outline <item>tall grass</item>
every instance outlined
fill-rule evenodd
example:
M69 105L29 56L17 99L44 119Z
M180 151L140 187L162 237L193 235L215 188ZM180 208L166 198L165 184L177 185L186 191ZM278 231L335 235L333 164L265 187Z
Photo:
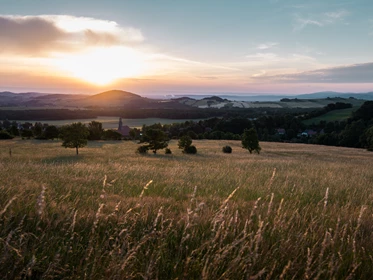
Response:
M263 150L260 155L251 155L235 141L195 141L199 154L187 156L177 149L177 142L170 142L173 155L139 155L135 153L136 144L131 142L93 142L76 157L73 150L62 148L60 142L0 141L0 275L7 279L206 279L370 279L373 274L373 231L372 190L373 184L372 155L364 150L278 143L261 143ZM234 149L232 154L221 153L221 146L228 144ZM9 146L14 152L9 156Z

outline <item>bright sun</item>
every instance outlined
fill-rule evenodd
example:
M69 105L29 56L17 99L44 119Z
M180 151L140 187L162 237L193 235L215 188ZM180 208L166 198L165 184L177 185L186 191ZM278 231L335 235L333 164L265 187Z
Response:
M117 79L135 77L143 73L145 66L143 55L139 52L127 47L108 47L106 48L97 48L77 54L65 56L65 55L56 58L55 63L60 70L67 72L72 76L90 83L102 86L112 83Z

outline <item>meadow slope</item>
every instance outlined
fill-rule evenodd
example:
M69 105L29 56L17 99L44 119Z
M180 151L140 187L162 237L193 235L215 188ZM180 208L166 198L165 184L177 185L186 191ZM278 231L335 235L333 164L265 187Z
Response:
M176 140L169 142L173 155L158 154L141 155L135 154L137 144L133 142L92 142L75 157L75 150L62 148L59 141L10 140L0 142L0 274L6 278L61 279L289 279L369 279L373 273L373 168L373 154L364 150L299 144L261 143L262 151L258 156L242 149L239 141L192 141L198 150L198 155L185 155L178 149ZM233 154L223 154L221 150L224 145L231 145Z

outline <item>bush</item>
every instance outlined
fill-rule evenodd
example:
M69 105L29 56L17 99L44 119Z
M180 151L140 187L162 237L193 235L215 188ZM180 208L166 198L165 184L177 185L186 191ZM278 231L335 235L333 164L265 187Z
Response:
M224 146L222 149L223 153L232 153L232 148L231 147L227 145L228 146Z
M110 129L112 130L105 130L102 135L102 139L105 140L120 140L122 139L122 135L118 132L114 130Z
M196 154L197 152L197 148L193 145L186 147L183 151L184 153L191 154Z
M140 146L139 146L136 151L137 153L142 154L146 154L148 150L148 147L144 145Z
M0 130L0 139L13 139L14 137L6 131L4 130Z
M168 148L165 149L165 154L172 154L172 151Z

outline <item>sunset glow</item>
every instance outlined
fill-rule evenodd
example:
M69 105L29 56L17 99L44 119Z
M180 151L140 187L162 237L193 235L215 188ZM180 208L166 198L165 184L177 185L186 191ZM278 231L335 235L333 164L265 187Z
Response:
M136 77L141 75L145 69L145 63L140 53L132 49L123 47L110 47L108 48L98 48L84 52L71 55L66 55L56 58L54 61L56 67L74 78L78 78L90 83L98 85L107 85L118 79Z
M54 1L53 8L37 0L17 5L16 1L4 1L0 18L0 90L13 90L93 93L103 89L118 88L144 95L165 94L235 93L239 94L284 93L293 94L320 91L365 92L373 90L373 25L373 19L366 1L342 2L335 0L328 1L268 0L260 2L239 0L215 2L211 0L176 2L165 1L155 4L150 1L88 1L68 0L60 2Z

